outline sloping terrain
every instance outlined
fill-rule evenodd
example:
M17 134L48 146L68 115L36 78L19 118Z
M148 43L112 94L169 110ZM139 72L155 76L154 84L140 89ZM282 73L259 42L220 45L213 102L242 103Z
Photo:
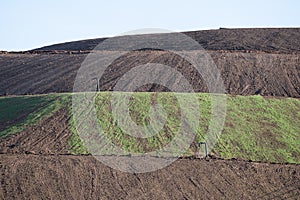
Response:
M250 29L244 28L246 29L230 29L208 30L200 31L182 32L191 37L199 43L204 49L209 50L247 50L270 51L290 52L293 51L300 52L300 28L266 28ZM86 50L92 50L100 43L107 38L101 38L99 39L94 39L79 41L53 45L36 49L42 51L65 50L71 51Z
M251 95L257 94L269 96L279 96L300 97L300 54L280 54L258 53L226 52L209 52L219 70L224 82L225 89L228 94ZM54 92L72 92L76 74L87 54L75 54L59 53L57 54L4 54L0 55L0 95L5 95L40 94ZM105 73L101 78L100 86L102 91L112 90L117 81L128 71L137 65L149 62L164 64L177 69L190 83L196 92L208 92L207 87L200 74L181 58L168 52L156 51L144 51L142 52L133 52L117 60L109 66ZM142 91L165 91L165 88L154 85L146 85L139 90Z
M63 154L68 154L70 148L68 146L68 140L70 139L71 133L69 129L68 121L70 118L66 109L60 109L51 116L35 126L29 126L24 130L17 134L2 138L0 144L0 154Z
M163 169L154 172L142 174L132 174L120 172L110 168L104 165L91 156L61 156L21 155L13 154L15 155L0 155L0 177L1 181L0 194L0 199L119 199L298 199L300 190L300 182L299 165L286 165L254 163L250 163L242 161L229 161L210 159L205 160L193 159L182 159L178 160L169 166Z
M292 98L266 98L258 96L227 96L227 112L224 127L219 139L211 154L215 156L229 159L236 158L247 160L281 163L300 163L300 137L299 133L300 127L300 101ZM67 94L52 94L50 95L28 96L19 103L17 108L12 104L6 106L16 113L27 110L22 106L36 101L41 102L51 99L56 99L42 108L37 107L29 116L20 121L16 121L8 128L0 132L0 154L33 154L46 155L71 154L89 154L78 136L71 111L71 97ZM176 102L176 97L171 93L134 93L129 107L131 118L139 125L147 126L148 122L149 109L153 101L157 101L165 110L168 117L162 130L154 136L144 140L131 137L116 124L112 112L111 97L112 93L108 92L99 93L95 102L99 124L106 135L117 145L129 152L147 152L160 148L169 143L178 132L180 126L180 106ZM205 140L211 117L211 97L207 94L197 94L198 103L201 110L199 114L199 127L196 131L194 143ZM193 156L201 153L199 149L192 145L184 156ZM0 106L8 101L17 102L19 97L1 97ZM181 98L188 100L191 96L188 94L181 94ZM9 117L3 116L2 122L11 121ZM193 117L188 119L193 122Z
M0 199L226 199L298 199L300 195L300 120L300 37L300 29L227 29L184 32L200 43L212 57L223 78L227 97L227 113L222 134L210 155L204 159L194 158L200 151L196 143L203 140L211 117L210 108L211 104L206 85L201 76L183 59L169 52L147 49L131 52L116 60L109 66L100 80L100 90L111 91L121 76L134 67L148 62L165 64L174 68L184 75L196 92L201 92L197 96L201 109L200 116L200 127L196 131L196 137L189 150L170 166L151 173L133 174L117 171L103 164L90 155L77 134L71 108L71 94L76 74L85 58L104 38L80 41L54 45L26 52L0 52L0 97L0 126ZM133 120L139 125L148 125L149 106L156 102L165 102L165 109L169 113L167 122L160 137L145 141L132 139L115 124L111 115L110 92L100 92L96 99L97 116L99 124L106 128L106 134L118 145L127 150L141 152L165 145L172 138L178 124L178 106L167 89L158 85L145 85L137 90L147 93L135 93L130 105L130 113ZM176 46L183 48L179 42ZM62 94L48 94L66 92Z
M290 29L226 29L188 32L184 33L197 41L206 49L213 59L224 81L224 85L227 93L230 94L249 95L258 94L269 96L279 96L300 97L300 65L299 61L300 45L300 28L292 28ZM71 92L72 90L77 71L90 51L104 39L89 40L60 44L42 48L34 51L9 53L3 51L0 55L0 65L1 69L0 74L0 95L27 94L40 94L52 92ZM101 90L105 91L112 90L116 82L122 75L133 67L150 61L156 63L164 64L175 68L181 72L188 80L196 92L207 92L207 88L203 82L201 76L184 60L178 56L167 52L147 50L149 51L134 51L116 60L108 68L105 74L101 79ZM141 91L164 91L164 88L154 85L149 85L141 88ZM186 48L181 45L181 41L172 45L178 49ZM145 36L128 36L130 40L134 40L134 37L147 37ZM156 35L150 35L154 40Z

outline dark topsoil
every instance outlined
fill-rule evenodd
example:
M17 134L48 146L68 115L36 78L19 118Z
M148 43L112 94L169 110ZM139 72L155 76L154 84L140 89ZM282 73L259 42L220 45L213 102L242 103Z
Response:
M253 95L258 94L268 96L300 97L300 54L285 54L258 52L254 53L210 51L209 53L218 69L223 80L226 93L236 95ZM53 92L72 92L75 78L78 70L87 55L88 54L3 54L0 57L0 95L4 95L41 94ZM203 81L202 76L187 62L178 56L168 52L147 50L149 51L131 52L116 60L112 64L108 66L100 81L100 89L104 91L113 90L116 83L124 74L134 67L148 62L164 64L174 68L180 72L193 87L195 92L208 92L206 81ZM166 88L154 84L141 87L138 91L167 91ZM172 86L176 88L177 80L167 74L160 73L160 79L168 83ZM90 73L87 77L88 83L94 85L89 89L96 90L96 82L92 79L97 77L97 68L94 73ZM139 79L147 79L147 73L139 74Z
M28 127L20 133L0 139L0 199L226 199L298 199L300 192L300 182L299 165L258 163L234 160L208 159L179 159L171 165L165 168L154 172L142 174L131 174L117 171L106 166L89 156L76 156L68 155L68 148L67 141L70 135L67 111L63 109L34 126ZM300 29L222 29L207 31L191 32L185 33L197 40L210 54L220 71L227 93L234 94L249 95L253 94L296 97L300 97ZM93 49L102 39L59 44L43 48L37 51L12 53L3 52L0 56L0 95L21 94L34 94L54 92L71 92L77 71L88 52L84 52ZM132 52L117 60L109 66L101 80L101 90L112 90L118 79L133 67L150 61L169 65L181 72L191 84L196 92L207 92L207 88L202 79L188 63L174 55L167 52L149 50L140 52ZM142 91L166 91L166 88L156 85L146 85L138 89Z
M61 109L50 117L34 125L15 135L0 139L0 199L130 199L257 199L298 199L300 192L300 165L290 164L283 164L261 163L238 160L226 160L210 157L205 159L181 158L169 166L154 172L139 174L121 172L105 165L91 156L69 155L68 139L71 134L68 128L68 115L66 109Z
M90 156L81 156L59 155L60 156L4 154L6 155L0 155L0 177L1 181L0 194L0 199L298 199L300 183L299 165L260 164L256 163L240 161L227 161L215 159L199 160L201 159L179 159L167 167L154 172L139 174L124 173L110 168Z
M209 50L247 50L270 51L276 51L289 53L292 51L296 52L300 52L300 28L266 28L250 29L246 28L244 29L227 29L209 30L197 31L183 32L183 33L197 41L204 49ZM94 39L71 42L53 45L40 48L34 50L48 51L59 50L78 51L93 50L99 43L103 42L106 38L100 38L98 39ZM169 33L168 37L172 37L173 35ZM181 48L180 44L176 44Z
M300 97L300 28L282 29L225 29L188 32L184 33L200 43L207 51L212 58L219 71L224 83L226 93L237 95L255 95ZM39 94L53 92L71 92L77 72L89 52L104 39L94 39L54 45L32 51L11 53L3 52L0 56L0 95L27 94ZM113 90L117 81L127 72L134 67L150 62L164 64L176 69L189 81L195 92L208 92L207 86L201 75L185 60L176 54L164 51L145 50L131 52L117 59L107 67L106 71L101 77L101 91ZM136 40L143 41L143 38L150 38L154 40L158 37L154 35L140 36L125 36L125 39L120 39L118 50L127 44L127 40ZM139 91L166 91L166 88L154 84L141 87ZM170 45L175 48L185 49L184 41L177 41L175 36L175 43ZM160 73L160 79L169 82L174 82L173 87L177 80ZM98 77L96 70L90 78ZM174 34L167 34L166 41ZM147 73L140 75L147 79Z

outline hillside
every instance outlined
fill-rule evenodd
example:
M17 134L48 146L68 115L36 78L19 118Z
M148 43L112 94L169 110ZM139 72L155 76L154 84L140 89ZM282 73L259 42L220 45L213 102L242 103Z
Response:
M142 174L134 174L124 173L110 168L89 156L67 156L15 155L0 155L0 177L1 181L0 190L0 198L16 199L97 199L101 196L101 199L217 199L297 199L299 196L299 181L300 177L299 172L300 168L299 165L286 165L254 163L239 161L229 161L210 159L205 160L193 159L182 159L178 160L171 165L161 170L154 172Z
M227 96L227 110L224 128L216 145L211 153L216 156L228 159L237 158L248 160L281 163L300 163L300 137L299 133L300 117L300 104L299 100L291 98L280 99L276 98L265 98L258 96ZM18 97L0 97L0 109L11 115L2 115L1 124L7 125L0 130L0 154L20 154L28 153L35 154L87 154L88 152L81 142L77 134L73 119L71 108L71 94L54 95L49 95ZM163 129L157 136L144 140L138 140L128 136L114 122L110 103L112 93L98 93L96 102L99 124L110 139L125 150L131 152L146 152L160 148L168 143L178 132L180 125L180 106L176 103L176 97L171 93L135 93L130 103L131 117L139 124L145 126L149 123L147 118L150 106L155 101L162 105L166 111L168 118ZM206 94L196 94L201 110L199 117L199 127L196 131L194 142L196 143L205 140L210 122L212 98ZM193 144L184 156L195 156L199 150ZM181 94L187 103L191 97L190 94ZM31 113L24 117L20 118L18 113ZM188 120L193 121L194 117Z
M204 49L209 50L246 50L269 51L276 51L289 53L290 51L300 52L300 28L256 28L250 29L244 28L246 29L228 29L208 30L198 31L182 32L197 41ZM70 51L89 50L93 50L96 46L107 38L100 38L98 39L94 39L72 42L57 44L40 48L35 50L45 51L62 50Z
M94 70L86 71L91 79L86 82L93 91L97 89L94 78L99 78L100 90L89 108L81 107L82 100L72 108L72 97L88 97L90 89L72 94L75 78L88 53L109 55L113 52L100 49L90 52L100 43L107 39L103 38L57 44L24 52L0 52L0 199L192 199L298 199L300 190L300 28L224 29L214 30L184 32L203 46L214 62L224 82L226 103L226 109L219 103L213 104L213 97L221 94L209 94L208 87L200 73L195 70L190 63L172 52L155 49L144 49L128 52L112 62L104 72L102 77L96 77ZM133 123L146 128L150 133L157 130L148 126L154 121L163 122L157 134L147 138L138 138L132 135L134 129L125 132L114 117L113 109L124 101L124 91L112 91L122 76L135 67L146 63L157 63L169 66L178 71L192 86L195 93L171 93L168 88L155 84L147 84L140 87L134 92L128 104L129 116ZM173 154L162 154L158 151L173 141L184 125L183 133L191 132L193 136L185 152L181 153L178 160L166 167L153 172L141 173L128 173L111 168L95 159L91 154L89 147L103 147L105 157L112 160L133 159L140 158L137 153L155 152L144 157L168 159L174 158ZM90 145L82 138L100 138L96 135L87 135L99 125L108 141L101 139L98 143ZM159 78L173 86L179 87L180 80L160 73ZM222 116L225 114L223 130L217 132L220 122L210 122L211 117ZM184 46L184 40L170 44L172 48L194 50L193 47ZM207 141L209 148L209 155L204 158L198 158L206 151L197 143ZM123 37L132 40L150 36L155 43L157 35L135 35ZM120 154L111 153L109 141L123 150ZM91 109L95 109L94 121L89 126L83 121L89 119ZM153 120L152 105L161 105L155 116L162 120ZM182 137L175 141L175 152L187 138ZM209 133L219 136L216 143L212 143L208 138ZM119 167L134 169L134 164L118 163ZM135 76L141 79L148 78L147 72ZM112 102L112 95L118 96L118 102ZM199 103L199 109L193 104L192 99ZM84 130L80 138L77 129ZM210 111L214 104L217 112ZM172 38L175 34L169 34L164 36ZM176 97L182 97L182 105ZM73 114L80 110L78 117ZM127 86L135 86L129 81ZM195 129L190 128L199 123Z
M260 53L226 52L211 51L210 54L220 72L224 82L225 89L228 94L241 95L251 95L258 94L268 96L277 96L300 97L300 54L282 54ZM52 92L72 92L74 82L77 72L85 58L88 54L75 54L60 53L56 54L0 54L0 65L1 69L0 74L0 95L42 94ZM187 79L193 87L196 92L207 92L207 88L200 75L193 70L183 59L165 52L157 51L144 51L142 52L133 52L118 60L112 63L101 78L101 91L107 91L112 90L116 82L125 73L133 67L148 61L167 65L173 67L181 72ZM146 85L139 91L165 91L165 89L154 85Z
M266 96L277 96L300 97L300 65L299 61L300 45L300 28L295 28L287 29L281 28L276 29L226 29L186 32L185 33L200 43L213 59L223 79L226 93L236 95L251 95L258 94ZM11 53L7 52L0 53L0 65L1 69L0 74L0 95L42 94L52 92L72 92L73 86L77 71L88 54L95 46L105 39L95 39L59 44L32 51ZM118 59L110 65L106 72L101 78L101 91L111 91L118 80L129 70L133 67L144 63L151 62L163 64L173 67L185 76L193 87L196 92L208 92L202 77L191 68L190 64L177 55L165 51L146 50L131 52ZM165 88L154 85L146 85L139 91L165 91ZM124 42L138 38L149 37L154 40L158 36L154 35L127 36L119 41ZM174 48L182 49L189 48L184 46L180 40L176 43L172 44ZM171 38L175 34L169 34Z
M169 166L157 171L144 174L131 174L118 171L110 168L88 155L81 155L88 153L77 136L70 111L71 99L71 94L51 94L47 95L6 97L0 98L0 109L11 115L1 114L1 124L7 126L1 128L0 149L0 169L1 173L0 198L61 198L92 199L100 196L104 199L117 198L137 198L141 199L158 198L164 199L175 198L229 198L233 199L246 198L282 198L297 199L299 192L299 165L287 163L300 163L299 142L300 101L292 98L266 98L258 96L227 96L227 115L224 129L217 145L206 159L195 159L195 155L199 150L192 145L189 152ZM172 93L135 93L131 105L135 105L131 109L132 116L138 123L145 124L147 120L147 111L154 96L165 106L171 120L166 122L167 130L176 127L178 117L173 110L177 110L176 104L169 104L173 99ZM109 102L111 93L99 93L96 104L101 115L99 123L103 126L111 126L107 134L115 138L121 138L118 143L122 146L131 151L137 150L135 141L128 146L127 138L111 121L111 112ZM194 141L201 141L205 133L210 115L210 99L208 94L197 94L202 110L200 120L201 126ZM20 118L20 113L30 113ZM188 99L190 94L184 94ZM165 140L158 140L163 144Z

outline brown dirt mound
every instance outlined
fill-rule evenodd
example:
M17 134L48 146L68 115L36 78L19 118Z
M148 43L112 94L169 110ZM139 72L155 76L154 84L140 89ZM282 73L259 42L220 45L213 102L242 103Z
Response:
M67 141L70 135L68 127L68 117L67 110L63 109L49 118L15 135L0 139L0 199L7 199L155 199L297 199L300 195L300 165L267 164L232 160L209 159L205 160L193 159L180 159L168 167L155 172L143 174L129 174L120 172L107 167L90 156L57 155L68 154L68 148ZM300 43L300 29L241 29L233 30L222 29L222 30L191 32L187 34L194 38L205 48L211 50L235 50L230 52L222 51L209 51L222 75L227 93L247 95L253 94L300 97L300 65L299 61ZM0 55L0 95L11 94L39 94L53 92L71 92L76 74L86 54L69 54L65 52L18 53L13 54L5 52ZM141 52L132 52L125 57L126 63L120 59L115 61L106 72L105 76L101 80L101 90L111 90L119 78L134 66L148 61L170 65L180 71L191 83L197 92L207 92L206 87L201 77L190 68L189 64L177 57L161 51L145 51ZM43 48L42 50L91 50L103 39L75 42ZM153 85L145 85L140 91L166 91L164 87ZM240 50L254 50L259 52L241 52Z
M130 174L114 170L104 165L92 157L88 156L49 156L27 155L0 155L0 169L1 173L0 198L5 199L297 199L300 194L300 165L285 165L271 164L249 163L241 161L228 161L211 159L207 160L193 159L195 160L183 159L178 160L166 168L153 172L141 174Z
M68 115L66 109L61 109L52 116L31 127L27 128L18 134L1 139L0 146L0 199L120 199L254 199L297 199L300 194L300 165L276 164L248 162L235 160L224 160L212 158L203 159L181 158L168 167L154 172L142 174L134 174L124 173L110 168L101 163L91 156L78 156L68 155L67 139L71 136L68 127Z
M50 117L38 123L37 125L31 126L19 133L5 137L0 139L0 154L37 154L67 154L69 148L67 142L71 134L70 129L69 131L68 121L70 117L67 112L67 109L61 109Z
M270 51L275 51L286 52L295 51L300 52L300 28L245 28L243 29L230 29L208 30L199 31L183 32L188 36L189 36L198 42L204 49L209 50L247 50ZM100 38L98 39L94 39L71 42L53 45L41 48L36 50L52 50L71 50L75 51L82 50L90 50L94 49L97 45L107 38ZM172 38L172 35L168 36Z
M224 81L224 85L227 93L237 95L252 95L257 94L269 96L279 96L300 97L300 63L299 54L282 54L229 52L211 51L210 54L218 68ZM77 71L85 58L86 54L66 55L68 54L4 54L0 56L0 95L10 94L39 94L53 92L72 92L73 86ZM202 80L201 76L186 62L177 56L167 52L157 51L145 51L141 52L132 52L122 59L118 59L106 70L105 74L101 79L101 90L112 90L116 82L120 77L134 66L148 62L165 64L175 68L183 74L194 88L195 92L207 92L206 84ZM139 89L142 91L165 91L165 88L155 85L147 85Z

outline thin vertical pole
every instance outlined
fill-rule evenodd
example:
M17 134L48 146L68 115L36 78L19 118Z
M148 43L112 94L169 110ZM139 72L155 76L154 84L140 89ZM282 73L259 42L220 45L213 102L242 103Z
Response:
M96 80L97 81L96 85L97 83L96 87L96 91L99 92L100 90L100 79L98 78L94 78L91 80Z
M199 146L198 144L199 148L203 143L205 146L205 157L208 157L208 146L206 142L199 142Z
M100 80L101 79L97 78L97 90L99 93L100 89Z

